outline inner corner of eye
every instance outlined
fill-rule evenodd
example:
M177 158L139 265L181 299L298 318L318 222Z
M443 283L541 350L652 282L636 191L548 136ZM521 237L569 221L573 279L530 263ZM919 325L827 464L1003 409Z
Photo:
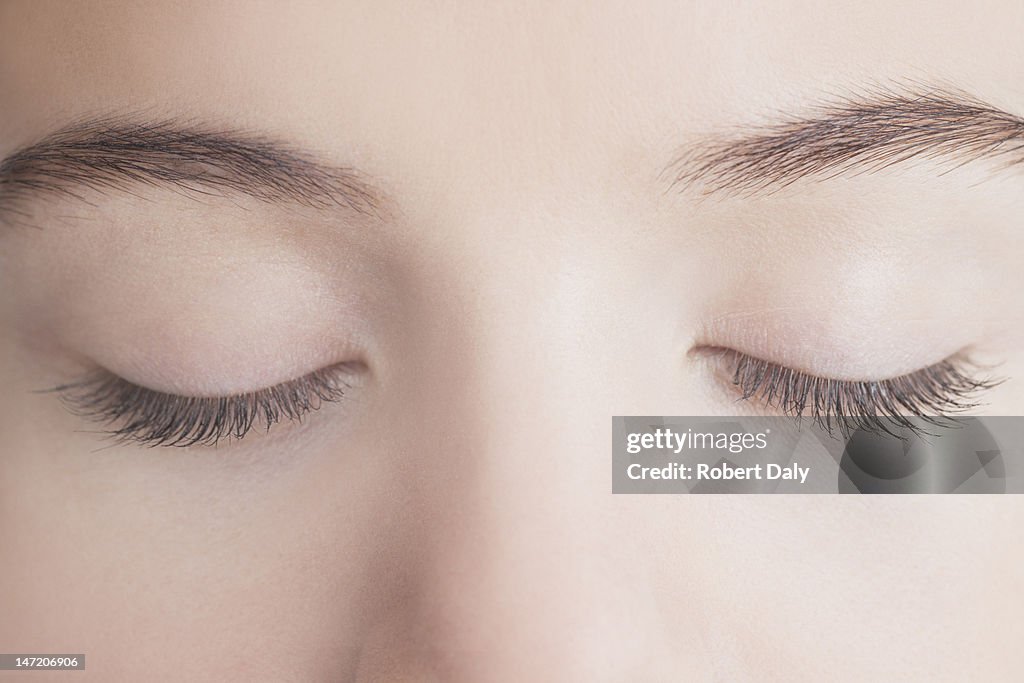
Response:
M690 348L685 355L685 361L718 382L729 384L733 382L735 371L742 359L751 357L733 348L724 345L706 344L698 344Z
M747 355L735 349L726 345L708 344L696 344L687 351L686 356L688 360L699 362L730 362L741 356Z

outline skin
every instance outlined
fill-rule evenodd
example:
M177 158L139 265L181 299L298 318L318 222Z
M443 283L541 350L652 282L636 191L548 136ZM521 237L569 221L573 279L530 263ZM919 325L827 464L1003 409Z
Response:
M683 146L713 131L759 122L777 110L800 111L829 93L902 79L953 84L1009 112L1024 113L1024 8L1018 3L857 3L846 10L794 2L773 5L564 3L453 4L59 3L14 1L0 5L0 158L81 117L129 111L258 131L364 173L385 197L380 217L143 187L33 202L27 222L0 236L0 651L87 653L86 680L672 681L677 680L1011 680L1021 668L1022 501L1014 497L612 496L608 479L609 416L729 414L735 407L701 346L727 346L825 376L876 380L927 366L964 347L1010 380L985 395L985 414L1021 414L1024 404L1024 330L1020 176L973 163L946 174L932 161L793 186L769 197L700 197L667 189L659 174ZM155 449L110 443L45 390L100 365L155 389L205 395L255 390L354 358L367 364L348 401L327 406L307 421L215 449Z

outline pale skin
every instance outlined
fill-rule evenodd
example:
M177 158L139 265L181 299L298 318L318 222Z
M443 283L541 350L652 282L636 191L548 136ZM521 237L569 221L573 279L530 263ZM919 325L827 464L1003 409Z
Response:
M0 239L0 652L87 652L85 680L628 681L725 680L1010 680L1021 671L1021 502L1014 497L612 496L607 472L611 415L725 415L737 409L703 347L727 347L838 379L881 379L920 369L964 349L1008 379L984 395L984 414L1013 415L1024 411L1023 176L984 158L952 170L939 159L801 181L768 196L702 195L699 188L670 188L663 172L687 145L788 112L799 114L831 95L892 82L941 82L1018 116L1024 113L1024 5L858 2L847 10L795 3L724 8L717 3L558 3L498 4L56 3L0 3L0 159L84 118L125 115L249 132L300 149L325 165L355 169L380 198L375 213L260 200L236 191L201 193L145 184L26 199ZM347 401L326 405L305 421L211 449L112 444L47 390L99 365L152 389L200 397L254 391L348 360L365 364Z

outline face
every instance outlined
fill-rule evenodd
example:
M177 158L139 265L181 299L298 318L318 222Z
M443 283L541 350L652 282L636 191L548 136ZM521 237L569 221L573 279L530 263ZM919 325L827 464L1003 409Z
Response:
M726 6L715 3L530 3L509 7L351 3L9 3L0 6L0 272L0 594L6 595L0 634L5 652L86 652L92 679L275 680L609 681L891 678L998 679L1018 670L1022 504L1011 497L611 496L607 461L611 415L707 415L786 410L759 389L738 409L730 362L794 371L841 391L939 376L934 388L906 398L930 414L969 398L975 413L1017 415L1024 409L1024 242L1020 169L1024 6L865 2L846 12L820 5ZM978 368L993 368L1003 383L988 389Z

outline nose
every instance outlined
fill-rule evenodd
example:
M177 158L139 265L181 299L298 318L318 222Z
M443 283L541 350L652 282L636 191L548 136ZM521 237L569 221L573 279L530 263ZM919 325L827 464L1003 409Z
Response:
M629 333L598 332L612 322L578 281L601 268L572 261L525 281L501 274L502 290L479 287L473 322L459 321L472 341L450 343L434 367L461 365L459 389L437 413L448 426L443 451L419 465L432 468L431 485L421 490L423 512L415 564L401 600L377 621L360 661L361 680L528 681L654 681L702 678L700 660L690 655L700 649L694 622L678 623L679 601L687 598L658 591L664 577L650 572L647 557L666 553L645 540L661 536L644 529L645 519L662 518L665 502L612 496L610 470L611 407L623 399L623 377L636 376L641 356L656 363Z
M646 681L683 680L674 668L687 644L700 641L691 634L679 633L660 618L662 605L656 595L657 577L646 574L643 545L622 530L630 511L618 509L611 497L602 439L580 434L555 417L545 425L534 423L530 431L507 428L521 423L514 415L493 423L502 440L478 445L476 465L451 470L447 495L436 491L407 594L377 624L362 663L363 680L518 681ZM599 462L581 464L580 452Z

